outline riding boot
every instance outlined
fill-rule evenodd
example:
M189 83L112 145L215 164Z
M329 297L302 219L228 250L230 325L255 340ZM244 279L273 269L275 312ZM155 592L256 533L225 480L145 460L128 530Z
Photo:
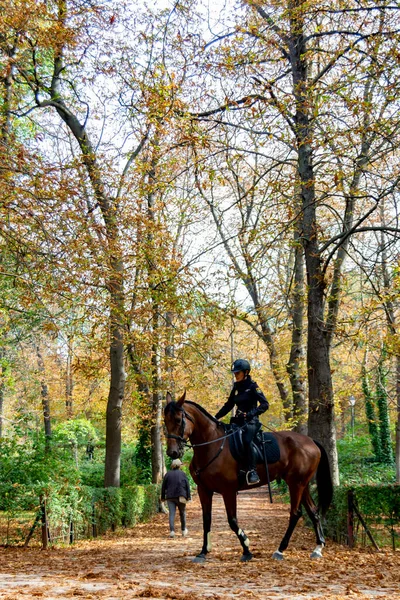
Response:
M256 460L253 447L251 443L247 446L248 458L248 471L246 475L246 480L248 485L254 485L259 483L260 479L256 470Z

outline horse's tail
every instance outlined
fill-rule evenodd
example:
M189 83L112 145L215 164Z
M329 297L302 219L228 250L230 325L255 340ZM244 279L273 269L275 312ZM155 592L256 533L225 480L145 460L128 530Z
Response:
M313 440L321 452L321 458L317 469L316 476L318 495L318 508L322 516L325 515L332 501L333 495L333 486L329 462L327 453L323 446L317 441Z

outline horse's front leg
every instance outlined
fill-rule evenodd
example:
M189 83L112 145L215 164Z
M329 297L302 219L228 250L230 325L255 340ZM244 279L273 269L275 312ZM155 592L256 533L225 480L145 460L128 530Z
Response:
M198 485L198 492L201 503L203 518L203 544L201 552L194 558L193 562L200 563L204 562L206 559L206 554L211 551L211 535L212 507L213 492L205 488L201 485Z
M237 520L237 494L236 490L231 492L228 492L223 495L228 521L230 527L236 534L241 544L243 551L241 559L242 562L251 560L253 556L249 549L249 540L243 530L239 528Z

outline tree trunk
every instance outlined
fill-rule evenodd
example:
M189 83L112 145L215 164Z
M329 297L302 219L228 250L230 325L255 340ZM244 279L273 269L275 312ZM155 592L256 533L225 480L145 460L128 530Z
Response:
M400 356L398 353L395 358L396 362L396 388L397 410L396 435L396 445L395 449L396 467L396 483L400 485Z
M5 389L4 378L5 369L3 365L1 365L1 360L4 355L4 350L1 350L0 353L0 439L2 438L3 434L3 421L4 399L4 393Z
M154 305L153 324L153 332L152 357L151 361L152 365L152 410L151 433L152 461L152 483L160 483L163 476L163 463L162 454L161 431L162 404L161 377L161 362L160 351L159 328L159 315L157 305Z
M334 484L339 485L339 479L334 412L333 392L330 367L329 352L323 327L323 287L317 277L311 274L316 272L311 264L309 267L310 277L308 301L308 333L307 356L309 400L308 435L323 445L328 453ZM312 263L312 256L307 253L308 262Z
M66 410L67 418L71 420L73 413L73 403L72 396L73 388L72 365L72 341L70 336L68 336L67 348L66 371L66 380L65 384L66 388Z
M339 479L334 412L333 390L331 376L329 350L326 338L324 323L324 296L325 282L321 267L321 259L318 241L318 228L316 210L315 183L312 146L313 134L311 123L312 104L308 90L307 57L304 29L304 16L299 7L299 2L293 2L290 23L291 32L289 42L289 48L293 82L293 91L296 102L295 126L298 154L298 170L302 204L302 238L304 249L308 288L308 332L307 355L309 402L308 435L322 443L328 453L334 485L339 485Z
M149 287L151 295L152 313L152 335L153 333L151 364L152 378L151 417L152 473L152 483L159 483L163 475L163 464L161 434L162 394L161 359L160 320L161 301L163 292L159 285L158 262L158 255L154 239L155 231L157 226L155 210L156 206L156 188L157 184L156 171L158 160L158 139L156 134L153 144L152 156L148 173L149 191L147 198L148 231L147 236L147 263Z
M387 386L385 368L384 364L386 356L385 348L383 346L378 364L377 373L376 390L377 406L379 418L379 428L381 452L381 462L388 464L393 464L393 455L390 430L390 421L388 401Z
M375 457L378 461L381 460L381 444L377 417L373 400L372 394L370 389L369 380L367 372L367 350L364 355L364 356L361 374L363 394L364 393L365 409L371 443Z
M173 314L170 310L165 313L165 319L167 330L167 344L165 350L166 363L167 381L167 388L170 393L173 400L175 400L175 392L174 369L175 350L174 343L174 335Z
M123 283L123 263L121 258L113 258L111 265L114 276L109 286L109 290L111 302L110 321L110 360L111 374L106 417L106 445L105 468L105 487L119 487L120 483L121 428L122 412L126 377L124 365L124 331L125 327Z
M52 433L51 429L50 406L50 401L47 383L46 384L45 367L43 357L41 353L40 348L38 344L36 344L36 350L38 369L40 376L41 395L42 401L42 408L44 424L45 440L45 451L48 453L50 450L50 444Z
M383 286L386 293L384 298L383 305L385 312L387 325L389 333L394 337L397 335L398 325L396 321L396 317L394 304L391 298L390 290L391 286L391 278L389 273L386 246L386 238L384 230L385 224L385 203L383 199L380 205L380 215L382 228L380 243L381 263L383 282ZM395 450L396 468L396 482L400 484L400 354L398 349L395 354L396 364L396 386L395 384L396 394L397 417L396 426L396 446ZM393 459L391 447L387 450L388 458ZM390 441L390 429L388 435Z
M290 380L293 398L293 416L295 423L294 430L298 432L306 435L308 430L307 425L307 414L306 387L301 368L304 354L303 340L304 320L304 309L305 305L304 300L305 293L304 286L304 259L303 248L299 240L299 233L297 225L294 235L295 254L294 267L294 276L292 298L292 332L291 347L287 370Z
M269 352L270 365L279 393L282 402L285 420L290 421L292 417L292 401L284 381L283 367L281 364L280 358L276 349L275 341L271 329L265 316L264 311L258 300L258 291L253 298L253 300L258 318L259 324L261 326L262 336L261 336Z
M1 136L6 143L8 139L10 131L11 121L11 116L13 93L13 89L15 70L14 60L17 48L16 43L12 46L7 45L4 49L8 59L7 63L3 67L4 76L2 79L3 88L2 99L2 105L0 113L0 128Z

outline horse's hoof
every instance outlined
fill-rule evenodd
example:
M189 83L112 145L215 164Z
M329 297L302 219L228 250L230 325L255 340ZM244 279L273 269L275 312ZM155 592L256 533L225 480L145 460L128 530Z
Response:
M275 551L272 556L273 559L278 560L283 560L284 558L283 554L281 552L277 551Z
M206 556L203 554L198 554L193 560L194 564L195 563L201 564L206 562Z
M249 552L250 553L244 554L243 554L240 560L242 562L247 562L253 559L253 554Z
M323 557L322 553L317 551L313 551L310 556L311 559L319 559L323 558Z

